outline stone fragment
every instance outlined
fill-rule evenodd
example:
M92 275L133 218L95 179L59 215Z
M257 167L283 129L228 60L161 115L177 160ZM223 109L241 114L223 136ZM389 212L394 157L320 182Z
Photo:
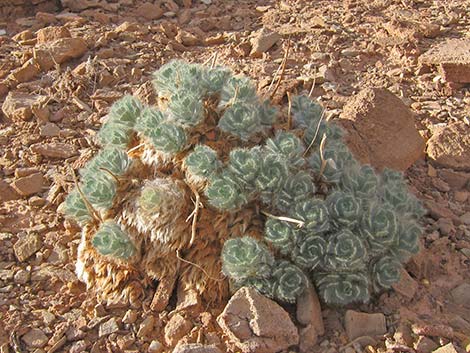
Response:
M133 324L137 319L137 312L134 310L129 309L125 314L122 320L124 324Z
M189 32L183 30L179 30L178 33L175 38L177 42L182 44L185 46L196 46L201 44L202 42L197 36Z
M129 348L134 343L136 339L134 334L133 333L129 333L129 334L122 336L118 336L116 340L117 344L122 351L123 349L123 351ZM148 351L149 353L150 351L150 347Z
M315 328L317 335L322 335L325 333L320 302L317 294L313 286L309 286L304 292L297 300L297 307L296 316L298 321L305 326L311 325Z
M139 5L135 11L136 15L140 17L142 17L148 20L154 20L158 19L162 17L164 12L160 7L158 4L154 4L149 2L145 2L140 5Z
M469 184L470 180L470 173L460 172L449 169L440 169L439 172L439 177L447 182L452 189L457 190L463 189Z
M469 196L469 192L467 191L463 191L459 190L454 192L454 199L455 201L460 203L464 203L468 200Z
M16 190L9 185L6 181L2 180L0 180L0 203L4 202L18 199L21 197Z
M41 172L35 173L18 179L12 182L12 186L19 194L23 196L27 196L41 192L44 184L44 178Z
M38 75L40 71L38 66L35 61L33 57L27 61L20 67L14 70L7 78L18 83L22 83L30 81L37 75Z
M4 114L8 119L15 120L28 120L33 116L32 109L33 105L37 103L42 96L30 94L19 92L14 91L9 93L6 98L2 106L2 110Z
M174 288L176 280L176 275L168 275L161 279L157 289L155 293L150 306L151 310L158 312L163 311L168 304Z
M71 11L76 12L80 12L89 8L98 7L100 6L100 2L97 0L61 0L61 3L63 7L67 8Z
M32 39L34 38L34 35L32 31L28 29L18 33L11 38L16 42L20 42Z
M400 281L396 283L392 284L393 289L408 299L413 299L416 292L418 288L418 284L409 274L403 267L401 271Z
M154 328L155 318L151 315L149 315L143 320L139 326L138 332L137 333L137 337L142 339L148 337L152 332Z
M299 335L296 327L292 322L288 314L283 308L273 301L261 295L254 289L243 287L234 294L227 305L224 310L217 319L219 325L232 344L239 348L244 353L262 353L279 352L299 343Z
M446 345L440 347L432 352L433 353L458 353L458 352L455 348L452 342L451 342Z
M159 353L163 351L163 345L157 340L152 340L149 346L148 351L150 353Z
M52 137L59 136L60 130L60 129L56 124L52 123L46 123L46 124L40 127L40 135L46 137Z
M98 332L99 337L102 337L107 336L118 331L119 331L119 327L117 323L115 318L110 318L109 320L102 323L99 327L99 334Z
M26 235L19 235L19 239L13 246L15 254L19 261L22 262L26 260L40 249L42 245L41 239L39 235L34 233Z
M444 337L450 339L454 337L454 332L452 327L446 325L438 324L416 323L412 325L412 332L416 335L421 335L431 337Z
M61 64L70 60L83 56L88 50L86 43L82 38L62 38L52 42L50 42L38 45L36 50L35 50L37 61L43 70L47 71L54 67L56 64Z
M420 64L431 66L437 66L439 71L446 81L458 83L470 83L470 39L466 38L467 39L452 39L435 46L419 57Z
M432 161L441 166L457 170L470 171L470 126L461 121L455 122L437 130L427 142L427 154Z
M55 143L37 143L30 146L32 152L40 154L45 157L52 158L60 158L62 159L69 158L77 154L77 147L71 144L54 142Z
M183 311L183 310L191 312L198 314L202 311L202 304L201 299L199 295L196 290L192 289L187 289L180 285L179 284L177 291L177 299L176 310L179 311Z
M315 327L311 324L299 330L299 351L302 353L307 353L312 352L313 348L314 348L318 341L318 334Z
M51 26L43 28L42 28L37 31L37 43L40 44L51 42L62 38L70 38L71 36L70 32L66 27L62 26Z
M183 337L188 333L189 333L193 326L190 321L186 319L180 314L176 313L169 321L165 327L164 331L165 339L165 343L169 346L173 346Z
M464 213L464 214L460 216L460 218L462 222L463 223L467 225L470 225L470 212L468 212Z
M439 345L431 339L425 336L419 336L415 343L413 345L417 353L430 353L434 351L435 349L439 347Z
M439 218L437 222L438 227L441 234L445 236L448 236L455 233L455 228L451 219L447 218Z
M468 283L462 283L462 284L458 286L451 291L452 298L454 303L470 308L470 284Z
M42 330L35 328L34 328L30 330L24 335L22 337L23 342L29 347L34 348L40 348L44 347L47 343L48 342L48 338Z
M423 139L415 127L413 115L410 109L397 97L388 90L379 88L366 88L361 91L351 100L347 103L340 117L339 123L344 127L347 132L345 140L355 156L363 163L370 164L380 170L386 167L397 170L405 170L418 159L424 155L424 149L425 145Z
M252 49L250 55L254 57L260 57L279 41L282 38L280 34L268 30L263 28L260 32L257 33L255 37L250 40L252 45Z
M73 343L73 344L70 348L70 349L69 353L80 353L85 352L89 344L84 340L80 340ZM90 351L94 352L93 350Z
M15 273L14 278L13 278L15 283L23 285L27 283L30 279L31 275L30 272L23 269L21 269Z
M194 343L192 344L183 344L176 346L174 350L173 349L173 353L223 353L220 349L213 345L203 345L198 343Z
M372 314L348 310L345 315L345 327L347 335L350 341L362 336L371 336L382 335L386 333L387 331L385 320L385 316L381 313L376 313Z

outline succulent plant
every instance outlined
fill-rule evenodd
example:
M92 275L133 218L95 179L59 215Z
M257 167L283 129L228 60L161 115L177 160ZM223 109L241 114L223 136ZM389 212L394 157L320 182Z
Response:
M102 148L80 172L78 187L69 194L64 205L65 214L77 221L83 229L78 254L80 278L107 300L117 300L133 291L132 283L150 284L172 275L181 282L181 288L193 289L209 300L226 300L228 283L216 279L222 270L234 287L249 286L276 300L293 303L308 285L315 285L326 304L338 305L368 301L371 295L390 288L399 279L402 264L418 251L421 231L419 220L425 212L418 199L411 194L401 173L386 169L381 173L358 162L342 139L342 129L324 118L322 107L307 96L293 96L291 109L293 128L289 129L287 109L278 109L256 95L256 86L247 78L233 75L229 70L219 67L211 68L174 59L153 74L153 84L158 96L156 106L148 106L128 94L114 104L96 137Z

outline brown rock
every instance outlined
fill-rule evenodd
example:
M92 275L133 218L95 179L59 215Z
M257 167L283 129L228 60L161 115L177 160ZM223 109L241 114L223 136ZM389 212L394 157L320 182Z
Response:
M201 299L197 291L193 289L185 289L183 285L179 285L177 291L177 299L176 310L181 311L185 310L186 312L193 313L197 315L203 310Z
M35 173L24 177L22 177L16 180L12 183L13 188L20 194L23 196L31 195L42 191L42 188L44 184L44 178L42 173Z
M297 329L293 323L285 310L273 301L261 295L254 289L243 287L235 293L217 320L224 333L229 339L231 343L237 347L244 353L272 353L284 350L291 346L299 343L299 337Z
M425 336L419 336L417 340L413 345L417 353L430 353L440 346L436 343L431 339Z
M98 332L99 337L102 337L107 336L118 331L119 331L119 327L117 323L115 318L110 318L109 320L103 323L99 326L99 334Z
M178 42L186 46L195 46L200 45L202 41L196 36L193 34L189 32L183 30L179 30L178 33L175 38L177 42Z
M39 143L33 144L30 148L32 152L37 153L49 158L59 158L63 159L71 157L77 154L77 147L73 145L65 143L61 143L57 142L58 143Z
M469 184L470 180L470 174L468 173L454 171L450 169L440 169L438 173L439 177L447 182L452 189L457 190L463 189Z
M37 234L33 233L26 235L20 235L19 239L13 246L15 254L19 261L22 262L26 260L40 249L42 245L41 237Z
M2 180L0 180L0 203L4 202L18 199L21 197L6 181Z
M60 130L60 129L56 124L52 123L46 123L46 124L40 127L40 135L46 137L50 137L59 136Z
M443 218L451 219L453 222L457 222L460 223L460 219L448 208L448 204L443 202L439 203L429 200L425 200L424 204L428 211L429 216L436 220Z
M143 320L139 326L139 329L137 333L137 337L142 339L143 338L147 338L151 334L154 329L155 320L154 316L150 315Z
M28 29L16 34L11 38L16 42L20 42L32 39L34 38L34 35L32 31Z
M264 52L266 52L273 46L282 38L280 34L268 30L263 28L260 32L258 32L256 36L250 40L252 45L252 49L250 55L254 57L261 57Z
M348 310L345 315L345 326L346 332L350 341L362 336L369 336L382 335L387 332L385 320L385 316L381 313L376 313L372 314Z
M320 302L317 294L313 286L309 286L304 292L297 300L297 310L296 315L298 322L306 326L312 325L315 328L317 335L322 335L325 333Z
M0 98L1 98L7 94L9 90L9 89L8 85L4 82L0 82Z
M438 45L432 48L424 54L420 56L419 60L420 64L437 66L441 74L445 79L446 81L458 83L470 83L470 39L453 39Z
M213 345L204 345L197 343L193 343L195 344L186 344L178 345L173 351L173 353L223 353L220 349Z
M418 284L409 274L405 269L402 269L400 279L400 281L392 285L393 289L396 291L400 294L411 300L414 296L418 288Z
M312 325L308 325L308 326L300 329L299 332L299 351L302 353L307 353L312 352L313 348L314 348L318 341L318 334L315 327Z
M160 7L158 4L154 4L149 2L145 2L140 5L139 5L135 11L136 15L140 17L142 17L148 20L154 20L158 19L162 17L164 12Z
M60 64L73 59L83 56L88 50L86 43L82 38L62 38L52 42L39 45L36 51L37 61L43 70L47 71L54 67L56 63Z
M455 122L437 130L428 141L427 146L427 154L435 163L441 166L459 170L470 171L470 126L469 126L463 122Z
M458 352L455 348L453 344L451 342L446 345L442 346L439 348L433 351L432 353L458 353Z
M19 68L14 70L8 77L9 80L15 81L19 83L27 82L31 80L40 72L39 68L34 59L35 58L32 58L27 61Z
M22 339L27 346L33 348L41 348L45 346L47 344L48 340L47 336L46 336L42 330L36 328L32 328L34 329L29 330L26 334L22 336Z
M468 283L462 283L462 284L458 286L451 291L452 298L454 303L470 308L470 284Z
M50 26L38 30L37 33L37 43L39 44L51 42L62 38L70 38L71 34L67 28L63 26Z
M99 6L99 1L95 0L61 0L61 2L62 6L67 8L71 11L78 12L88 9L88 8L97 7Z
M6 98L2 106L2 110L5 116L12 120L28 120L33 116L32 109L33 105L37 103L42 96L29 94L21 92L10 92Z
M177 314L173 315L165 327L164 332L165 337L165 341L168 346L173 346L183 337L188 333L189 333L193 326L190 321L186 319L181 315L177 313Z
M45 24L51 24L55 22L56 22L56 18L54 14L45 12L37 12L35 16L36 19L41 22Z
M345 139L356 158L363 163L368 163L380 170L386 167L397 170L405 170L418 159L424 155L424 141L415 127L413 115L407 106L397 97L386 89L374 88L366 88L360 92L350 101L345 106L339 122L348 132Z

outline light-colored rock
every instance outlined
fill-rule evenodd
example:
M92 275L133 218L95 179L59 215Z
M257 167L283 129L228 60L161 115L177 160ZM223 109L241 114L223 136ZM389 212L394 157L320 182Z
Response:
M468 283L462 283L462 284L458 286L451 291L451 295L454 303L470 308L470 284Z
M298 322L305 326L311 325L315 328L317 335L322 335L325 333L320 302L317 294L313 286L309 286L304 292L297 300L297 308L296 315Z
M148 20L154 20L158 19L162 17L164 12L160 7L158 4L154 4L149 2L145 2L140 5L139 5L135 11L136 15L140 17L142 17Z
M152 340L149 346L148 351L150 353L158 353L162 352L164 348L162 344L157 340Z
M22 66L12 71L12 73L7 78L18 83L21 83L31 81L35 76L39 74L40 70L38 65L36 63L34 58L30 58L32 59L27 60Z
M142 339L148 337L152 332L154 328L155 319L154 316L150 315L143 320L139 326L138 332L137 333L137 337Z
M465 224L468 225L470 225L470 212L468 212L464 213L464 214L460 216L461 221Z
M348 337L351 341L359 337L364 336L371 336L382 335L387 332L385 317L382 313L376 313L372 314L348 310L345 315L345 326L346 332Z
M62 26L50 26L48 27L42 28L37 31L37 43L40 44L51 42L62 38L68 38L72 37L70 32L66 27Z
M401 271L400 281L392 285L393 289L408 299L412 299L414 296L418 288L418 284L409 274L403 267Z
M115 318L110 318L109 320L102 323L99 327L99 334L98 332L99 337L102 337L107 336L118 331L119 331L119 327L117 323Z
M88 50L86 43L83 38L62 38L55 41L42 44L37 46L37 49L35 50L37 61L43 70L47 71L54 67L56 64L61 64L70 60L83 56Z
M433 353L458 353L458 352L455 348L452 342L451 342L446 345L440 347L432 352Z
M19 261L22 262L24 261L34 254L41 248L42 244L41 238L38 234L32 233L27 235L19 235L19 239L13 246L15 254Z
M234 345L244 353L272 353L284 350L291 346L299 344L299 335L296 327L292 322L288 314L283 308L273 301L261 295L254 289L243 287L234 294L227 305L224 310L217 319L219 325L232 344Z
M48 342L48 338L42 330L35 328L34 328L30 330L24 335L22 337L23 342L29 347L32 348L40 348L44 347L47 343Z
M197 343L193 343L195 344L182 344L177 346L173 351L173 353L223 353L220 349L215 346L211 345L204 345Z
M44 184L44 178L41 172L35 173L18 179L12 182L12 186L19 194L23 196L27 196L41 192Z
M33 105L37 104L37 103L42 96L20 92L15 91L11 91L7 96L2 106L2 110L4 114L8 119L15 120L28 120L33 116L32 109Z
M18 199L22 196L4 180L0 180L0 202L4 202Z
M466 38L467 39L453 39L437 45L419 57L420 64L437 66L441 74L446 81L458 83L470 83L470 39Z
M262 30L257 33L255 37L253 37L250 41L252 45L252 49L250 55L254 57L260 57L279 41L282 38L280 34L268 30L263 28Z
M165 339L165 343L169 346L173 346L193 328L193 326L190 321L185 319L181 314L177 313L173 315L165 327L164 331Z
M60 130L60 129L56 124L52 123L47 123L40 127L40 135L46 137L52 137L59 136Z
M409 108L396 96L386 89L378 88L366 88L361 91L346 104L338 122L343 126L347 132L345 139L354 156L363 163L370 164L380 170L386 167L397 170L405 170L418 159L424 156L424 149L425 145L423 139L415 127L413 114Z
M437 130L427 142L427 155L438 165L458 170L470 171L470 126L469 126L463 122L455 122Z
M197 316L202 310L202 304L200 296L196 290L184 288L182 285L179 285L177 291L177 299L176 310L179 311L194 312Z
M32 31L28 29L18 33L11 38L16 42L20 42L32 39L34 38L34 35Z
M178 42L186 46L196 46L201 44L202 42L197 36L189 32L183 30L179 30L175 38L177 42Z
M29 281L31 276L30 272L23 269L21 269L15 273L14 278L14 282L18 284L24 285L25 284Z
M137 316L138 316L136 311L131 309L129 309L125 314L122 320L123 323L128 324L132 324L137 320Z
M413 346L417 353L430 353L434 351L435 349L439 347L439 345L431 339L425 336L419 336L415 343L414 341Z
M52 158L60 158L62 159L69 158L77 154L77 147L73 145L65 143L37 143L30 146L32 152L40 154L45 157Z

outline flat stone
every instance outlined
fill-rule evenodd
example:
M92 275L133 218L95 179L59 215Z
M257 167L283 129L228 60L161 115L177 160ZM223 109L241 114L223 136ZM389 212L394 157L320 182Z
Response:
M413 345L417 353L430 353L434 351L435 349L439 347L439 345L431 339L425 336L419 336L415 343Z
M147 337L152 333L154 329L155 319L152 315L149 315L143 320L139 326L138 332L137 333L137 337L142 339Z
M27 235L19 235L19 239L13 246L15 254L19 261L22 262L24 261L34 254L41 248L42 244L41 238L38 234L32 233Z
M115 318L110 318L109 320L102 323L99 327L99 334L98 332L99 337L102 337L107 336L118 331L119 331L119 327L117 323Z
M442 128L436 130L427 143L427 156L439 166L450 168L457 170L470 171L470 126L461 121L452 123Z
M40 135L46 137L52 137L59 136L60 132L60 129L56 124L52 123L47 123L40 127Z
M364 164L370 164L380 171L386 167L397 170L405 170L417 160L424 156L425 143L415 126L413 114L409 108L396 96L388 90L380 88L366 88L361 91L346 104L338 122L347 132L345 140L355 157Z
M197 343L193 343L195 344L182 344L177 346L173 351L173 353L223 353L220 349L213 345L204 345Z
M88 50L86 43L83 38L62 38L55 41L38 45L36 51L35 49L37 61L43 70L47 71L55 67L56 64L61 64L76 58L79 58L85 54Z
M78 151L76 146L70 144L64 143L60 143L39 143L33 144L30 148L32 152L40 154L45 157L52 158L56 158L65 159L77 155Z
M250 55L254 57L260 57L279 41L282 38L280 34L276 32L273 32L263 28L262 30L257 33L255 37L250 40L252 45L252 49Z
M33 57L27 61L20 67L14 70L7 78L18 83L22 83L31 81L35 76L39 74L40 70Z
M415 295L418 288L418 284L409 274L403 267L401 271L400 281L396 283L392 284L393 289L408 299L413 299Z
M318 334L315 327L312 324L300 329L299 332L299 351L302 353L308 353L313 351L313 349L318 342Z
M23 342L29 347L34 348L40 348L44 347L47 343L48 342L48 338L42 330L35 328L34 328L30 330L24 335L22 337Z
M420 64L438 66L439 71L446 81L458 83L470 83L470 39L452 39L435 46L419 57Z
M347 335L350 341L362 336L373 336L382 335L387 332L385 317L382 313L376 313L372 314L348 310L345 315L345 327Z
M223 311L217 319L219 325L230 342L244 353L269 353L279 352L299 343L299 335L296 327L291 320L287 312L277 303L261 295L255 290L251 288L243 287L234 294Z
M304 292L297 300L297 308L296 315L298 322L306 326L313 325L316 331L317 335L323 335L325 332L323 321L321 308L319 299L317 294L313 286L309 286Z
M470 308L470 284L468 283L462 283L462 284L458 286L451 291L452 298L454 303Z
M44 184L44 178L42 173L38 172L18 179L12 182L12 186L19 194L23 196L27 196L41 192Z
M440 347L432 352L433 353L458 353L458 352L455 348L452 342L451 342L446 345Z
M48 27L42 28L37 31L37 43L40 44L51 42L62 38L68 38L72 37L70 32L66 27L62 26L50 26Z
M173 346L193 328L193 326L190 321L185 319L181 314L177 313L173 315L165 327L164 332L165 337L165 341L168 346Z
M21 195L5 181L4 180L0 180L0 202L4 202L14 200L21 198Z
M32 109L33 105L37 103L42 96L20 92L15 91L11 91L7 96L2 106L2 110L5 116L13 121L18 120L29 120L33 116Z
M463 189L469 184L470 180L470 173L460 172L449 169L440 169L438 173L440 178L446 181L452 189L457 190Z
M148 20L154 20L158 19L162 17L164 13L163 9L161 9L159 5L148 2L145 2L140 5L139 5L135 11L136 15L140 17L142 17Z

